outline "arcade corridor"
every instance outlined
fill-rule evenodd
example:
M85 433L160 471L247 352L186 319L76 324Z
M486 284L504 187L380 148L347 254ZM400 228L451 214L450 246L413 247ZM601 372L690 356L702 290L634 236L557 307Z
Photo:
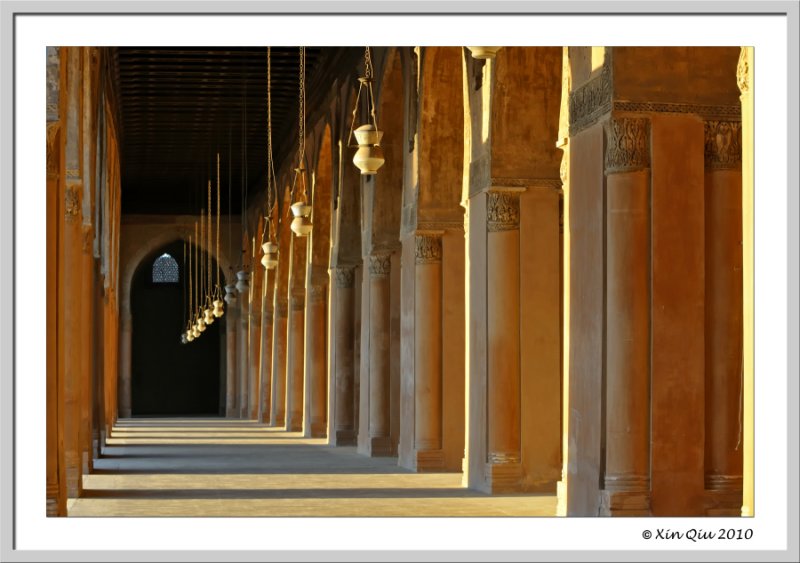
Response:
M752 48L743 47L47 47L47 505L49 516L737 516L753 514L753 119Z

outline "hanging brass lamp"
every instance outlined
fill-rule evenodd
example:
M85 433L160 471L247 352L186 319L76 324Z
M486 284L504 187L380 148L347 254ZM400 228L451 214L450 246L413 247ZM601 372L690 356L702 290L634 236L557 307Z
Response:
M212 306L213 304L213 316L220 319L224 314L224 303L222 299L222 291L220 281L220 269L218 263L216 269L216 284L214 288ZM221 199L220 180L220 156L217 152L217 206L216 229L216 255L218 262L220 256L219 244L220 230Z
M483 60L489 59L493 59L496 57L497 53L502 47L486 47L468 46L467 49L469 49L473 58Z
M267 183L265 227L262 246L264 254L260 260L265 269L270 270L276 268L278 263L278 245L273 241L272 222L272 216L276 199L275 194L276 191L272 143L271 94L271 48L268 46L267 57L268 84L267 91L268 127L267 138L268 144Z
M373 87L373 68L371 58L370 47L365 47L365 75L359 78L359 87L356 98L348 141L350 147L358 146L358 148L353 158L353 162L363 175L375 175L385 161L383 151L380 145L383 134L378 128ZM369 112L370 120L369 122L354 129L356 119L360 109L359 103L361 98L362 90L364 90ZM357 145L350 144L354 135Z
M300 190L300 198L290 206L293 218L290 228L298 237L309 236L313 227L311 219L312 206L307 203L306 174L304 163L305 154L305 47L300 47L299 100L299 136L298 167L294 169L295 175L292 190L293 194Z
M293 217L290 228L297 236L302 237L308 236L312 231L313 227L311 217L312 207L306 203L306 192L305 169L302 162L300 166L294 170L296 174L295 179L302 184L302 199L294 203L290 207Z

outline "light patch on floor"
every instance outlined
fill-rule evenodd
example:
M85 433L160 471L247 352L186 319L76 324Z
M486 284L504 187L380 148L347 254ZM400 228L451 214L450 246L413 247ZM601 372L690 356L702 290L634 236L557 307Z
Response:
M340 517L395 516L424 517L555 516L556 495L514 495L492 496L462 488L460 473L415 473L397 466L396 458L371 458L358 454L353 447L329 447L324 440L303 438L301 434L252 422L227 419L130 419L120 421L113 430L102 458L95 462L95 473L84 477L84 497L74 500L69 507L69 516L167 516L184 517L191 516L290 517L295 516Z

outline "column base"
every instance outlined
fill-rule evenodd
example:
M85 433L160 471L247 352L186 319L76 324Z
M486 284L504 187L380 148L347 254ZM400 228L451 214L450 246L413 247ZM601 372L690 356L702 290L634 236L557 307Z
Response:
M650 491L630 491L608 490L600 490L600 499L599 516L651 516L650 503Z
M522 472L522 467L520 463L487 463L485 467L485 491L491 494L495 494L513 492L519 492L521 488Z
M302 426L302 422L297 422L291 421L287 423L286 430L286 431L293 432L302 432L303 430Z
M334 434L335 438L332 442L332 445L337 446L353 446L357 445L357 436L355 430L337 430Z
M387 437L370 437L369 442L369 453L370 457L390 457L394 456L393 445L390 437L386 436Z
M80 454L76 453L65 455L65 463L66 467L65 472L65 479L67 495L67 498L76 498L80 497L82 493L81 478L82 474L81 469L81 461Z
M706 496L707 502L706 515L711 516L741 516L741 512L743 500L743 483L742 476L714 475L707 475L705 479Z
M310 430L310 437L315 438L325 438L327 435L327 423L323 422L312 422Z
M58 516L58 485L48 484L46 490L46 516Z
M270 425L273 427L284 427L286 423L285 418L285 412L277 412L272 418L271 416Z
M100 448L101 434L100 430L95 428L93 431L92 436L91 455L92 459L96 459L100 457Z
M415 468L417 472L442 472L445 470L444 465L444 455L443 450L438 449L436 450L417 450L414 452L415 462Z

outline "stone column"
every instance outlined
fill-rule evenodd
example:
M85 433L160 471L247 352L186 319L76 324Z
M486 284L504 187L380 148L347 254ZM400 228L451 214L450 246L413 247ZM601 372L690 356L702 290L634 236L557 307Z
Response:
M606 464L600 511L602 515L648 515L650 510L650 198L650 127L648 119L612 117L606 125L605 171L607 175L606 316Z
M118 395L119 413L120 418L130 418L132 414L131 405L131 380L132 358L132 315L128 304L124 304L121 309L120 314L120 322L119 379Z
M266 423L270 423L271 407L271 376L272 352L273 316L273 304L268 291L269 269L264 274L262 293L261 320L259 373L260 389L260 403L258 421Z
M417 232L415 239L415 263L414 308L415 321L414 342L414 457L413 462L417 471L440 471L444 469L444 459L442 447L442 395L443 383L442 360L442 239L443 231Z
M306 330L305 365L306 381L305 398L306 396L304 434L308 437L325 437L327 433L327 338L327 285L313 285L308 288Z
M743 264L742 268L743 288L743 421L743 495L741 516L754 516L754 511L754 351L754 232L753 201L754 195L754 178L753 174L754 158L754 87L752 78L754 70L754 47L741 47L740 57L737 66L737 84L740 91L742 126L742 239Z
M517 489L521 476L520 383L520 303L519 254L520 250L519 221L519 190L492 190L487 193L486 241L487 271L487 461L486 472L487 488L494 493Z
M742 294L742 230L741 121L705 121L705 285L706 304L705 319L705 396L706 414L705 437L705 487L711 495L710 515L740 515L742 500L742 459L741 440Z
M258 420L259 416L260 388L260 371L259 367L260 363L259 359L260 345L260 330L259 325L261 318L261 314L256 304L255 295L252 300L252 306L250 307L249 324L249 351L248 355L249 369L249 381L248 398L249 402L248 417L251 420Z
M331 445L348 446L356 444L356 431L354 414L355 400L354 391L355 315L354 266L340 266L335 269L336 293L334 314L335 332L334 376L335 414Z
M239 308L237 302L236 285L231 284L225 286L226 294L224 298L227 305L225 314L226 332L226 418L237 418L239 414L238 379L238 358L237 335L239 324Z
M290 299L290 307L287 332L287 372L286 409L286 430L296 432L301 432L303 428L304 346L304 320L305 296L299 292L292 295Z
M82 186L69 183L70 171L67 170L68 181L66 195L66 219L64 231L64 282L63 324L64 346L63 352L64 364L64 405L65 411L63 432L66 472L67 498L75 498L81 495L82 488L81 471L81 447L80 440L82 371L81 358L81 305L80 300L82 280L81 275L81 257L80 192Z
M48 227L46 231L47 248L46 275L47 298L45 334L46 366L46 411L45 415L46 429L46 516L66 515L64 487L63 441L59 438L63 428L63 410L59 408L63 400L63 369L60 352L62 335L59 324L59 312L63 298L61 260L59 233L63 230L62 183L64 178L63 138L58 120L59 78L64 69L59 69L59 47L48 47L48 109L47 140L46 219Z
M80 428L81 464L83 474L89 474L92 468L92 433L94 428L92 415L93 375L95 370L94 347L94 317L95 293L94 262L92 243L94 231L91 225L84 223L82 230L82 277L80 301L81 305L81 354L82 358L81 373L81 424Z
M271 426L286 426L286 392L287 356L288 300L284 297L276 297L275 301L273 322L272 363L272 380L271 403L270 422Z
M390 283L391 253L377 253L369 256L370 287L369 368L369 450L371 456L393 456L390 431L390 305Z
M249 418L249 391L251 387L249 357L248 351L250 342L249 335L250 306L249 299L249 273L245 271L238 271L236 286L240 308L239 313L240 319L237 339L239 352L238 359L239 411L239 418L245 419Z

